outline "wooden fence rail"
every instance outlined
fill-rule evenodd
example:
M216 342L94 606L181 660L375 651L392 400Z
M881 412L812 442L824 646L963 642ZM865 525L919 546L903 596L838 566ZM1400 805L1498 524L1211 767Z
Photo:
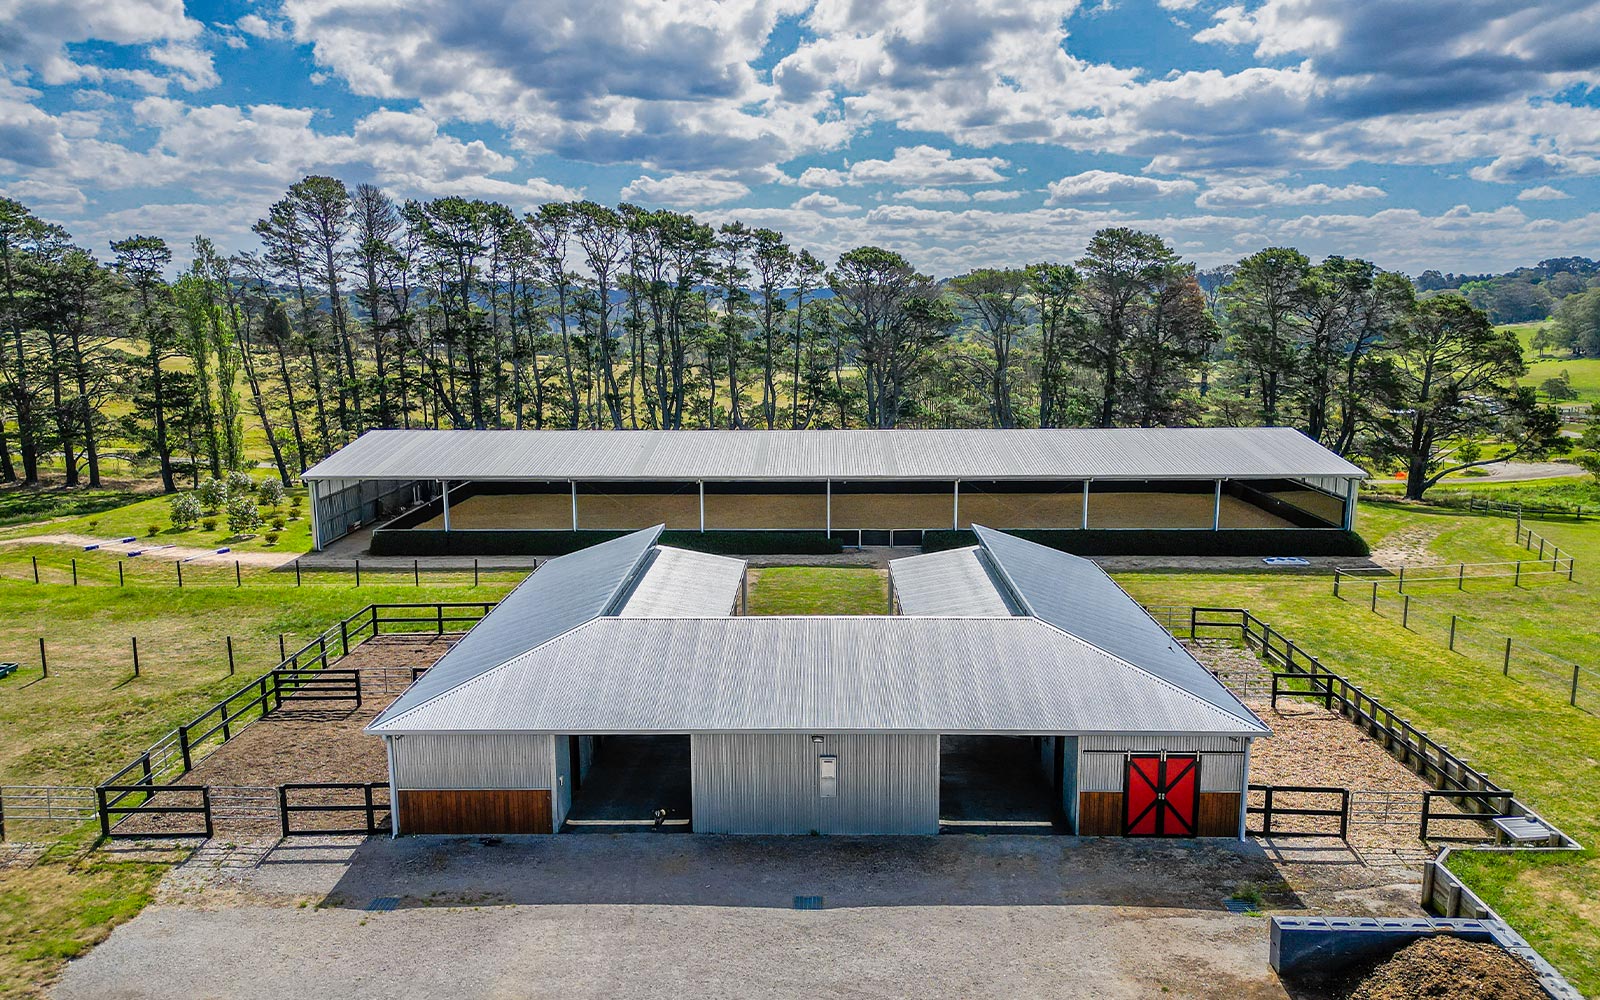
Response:
M281 833L283 837L323 835L374 835L387 829L387 820L379 822L379 814L389 812L391 807L387 799L389 784L382 782L372 783L292 783L279 786L278 797ZM364 825L358 827L294 829L292 819L295 815L311 813L363 813ZM291 802L293 793L303 791L340 792L360 792L360 800L355 802ZM383 795L384 801L376 800L379 793Z

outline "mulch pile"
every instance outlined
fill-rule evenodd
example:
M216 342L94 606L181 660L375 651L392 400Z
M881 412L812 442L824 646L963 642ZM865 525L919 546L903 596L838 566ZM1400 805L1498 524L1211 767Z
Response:
M1441 936L1414 941L1353 983L1346 997L1350 1000L1424 1000L1428 998L1452 998L1456 1000L1549 1000L1530 966L1520 958L1492 944Z

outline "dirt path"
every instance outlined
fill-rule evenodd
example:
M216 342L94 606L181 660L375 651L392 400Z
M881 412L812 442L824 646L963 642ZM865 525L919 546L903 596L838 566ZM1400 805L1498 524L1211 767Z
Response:
M245 565L274 568L292 563L300 554L293 552L231 551L219 554L215 549L137 541L129 543L109 541L91 536L72 533L55 533L0 539L0 545L33 544L37 543L65 545L81 550L90 545L98 545L98 551L112 553L126 557L134 557L171 562L211 562L222 564L237 561Z
M1586 471L1577 465L1559 462L1499 462L1478 467L1478 471L1486 471L1488 475L1447 479L1442 485L1464 482L1481 483L1488 482L1513 482L1549 478L1585 476Z

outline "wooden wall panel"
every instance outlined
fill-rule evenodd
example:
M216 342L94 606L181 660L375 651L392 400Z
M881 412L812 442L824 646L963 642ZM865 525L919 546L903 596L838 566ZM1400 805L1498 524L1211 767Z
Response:
M1197 835L1201 837L1234 837L1238 836L1239 822L1240 795L1236 793L1214 792L1202 792L1199 797Z
M552 834L552 804L549 790L519 790L402 790L397 793L401 834Z
M1123 792L1082 792L1080 796L1079 823L1079 836L1121 836L1123 831Z

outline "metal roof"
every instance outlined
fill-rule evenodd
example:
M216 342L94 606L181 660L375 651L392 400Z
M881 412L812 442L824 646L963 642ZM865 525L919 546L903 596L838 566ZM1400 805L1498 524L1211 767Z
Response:
M746 566L744 560L657 545L650 555L643 571L624 595L616 616L627 618L712 617L732 614L738 602Z
M430 700L584 622L610 612L651 551L663 528L659 524L547 561L507 595L464 636L374 720L374 727Z
M1197 428L727 431L375 430L367 433L304 473L303 480L350 479L407 480L818 480L967 479L990 480L1336 477L1365 477L1363 471L1292 428Z
M974 533L1012 594L1022 603L1024 613L1041 619L1179 687L1243 721L1259 724L1259 719L1093 561L975 524Z
M477 676L417 707L387 715L368 728L383 735L423 732L687 733L714 732L1119 733L1197 733L1259 737L1266 729L1034 618L754 617L704 619L595 619Z
M1009 598L1006 589L980 547L970 547L890 560L889 569L893 588L903 614L917 616L1005 617L1022 613Z

